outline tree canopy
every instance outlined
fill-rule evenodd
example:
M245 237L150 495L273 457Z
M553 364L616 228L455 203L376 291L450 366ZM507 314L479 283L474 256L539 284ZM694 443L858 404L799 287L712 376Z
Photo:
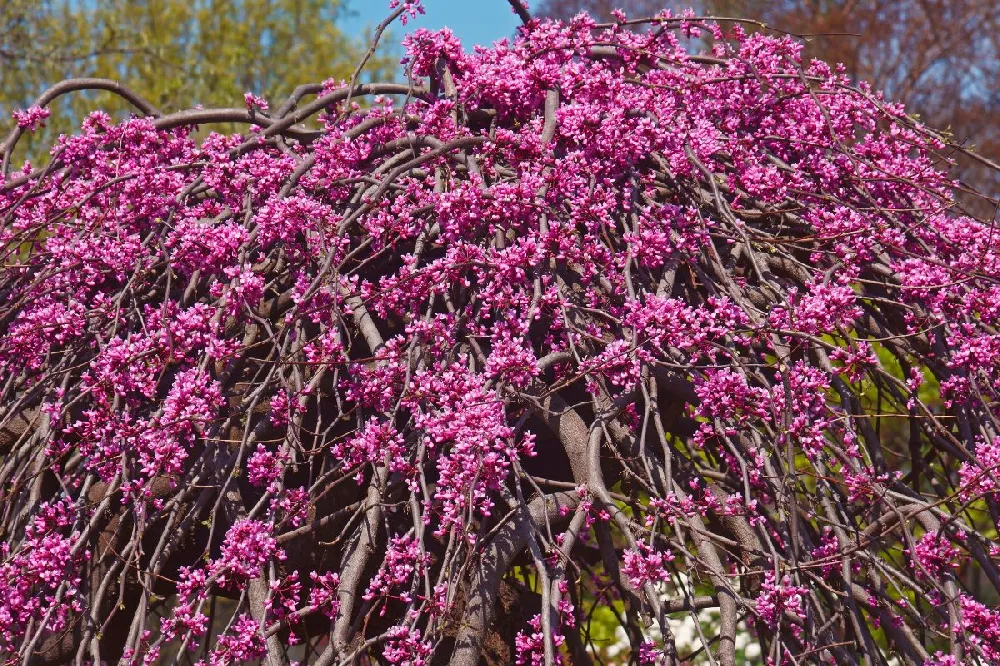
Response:
M404 40L407 80L316 84L269 105L249 94L233 106L163 112L129 88L111 87L138 111L120 124L98 110L55 146L45 168L6 169L18 141L51 113L44 105L25 109L6 143L0 207L0 653L12 663L398 664L592 664L607 655L593 627L609 618L620 626L633 664L737 664L749 641L762 663L947 666L1000 662L1000 385L1000 233L961 208L949 170L959 150L867 85L820 61L804 61L801 41L668 13L604 25L582 15L567 23L528 18L516 38L469 54L449 31L416 30ZM679 646L675 620L712 611L716 625ZM221 122L245 124L243 134L197 134L196 127ZM68 82L41 98L46 105L91 83ZM421 9L412 1L395 4L394 17Z

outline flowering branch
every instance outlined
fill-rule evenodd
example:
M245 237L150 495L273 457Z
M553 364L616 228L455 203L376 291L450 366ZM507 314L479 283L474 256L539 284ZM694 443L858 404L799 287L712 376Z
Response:
M620 624L635 662L676 665L695 658L730 666L751 646L772 663L986 663L1000 660L1000 613L985 585L1000 591L998 388L1000 349L1000 243L991 222L963 214L945 169L951 146L865 86L820 62L803 63L797 41L665 12L644 33L579 17L569 24L530 20L512 43L468 54L448 31L418 30L405 39L409 82L302 85L271 114L265 101L248 94L244 107L162 113L134 99L141 116L117 124L98 111L54 147L50 165L6 177L0 194L0 653L13 661L155 663L169 654L209 664L286 663L298 643L309 663L479 664L488 650L499 663L576 663L610 656L593 638L598 617ZM17 119L29 131L56 95L106 84L78 81L55 87ZM193 134L193 128L220 121L246 124L247 135ZM686 643L676 623L695 620L697 637ZM420 10L410 2L395 7L398 18ZM712 51L690 54L706 35Z

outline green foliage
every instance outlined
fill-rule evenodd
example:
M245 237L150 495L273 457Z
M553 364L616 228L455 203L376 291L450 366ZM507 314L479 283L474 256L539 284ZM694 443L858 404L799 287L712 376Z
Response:
M274 101L290 93L298 84L349 77L367 49L367 36L346 36L336 25L348 9L342 0L6 0L0 4L0 98L0 127L9 128L12 109L27 107L45 88L68 77L90 76L120 80L166 112L200 104L206 107L242 105L242 93L250 91ZM98 108L116 115L129 112L127 104L109 93L72 94L56 103L46 131L33 137L28 153L34 156L58 134L72 131L86 114ZM366 68L368 76L387 79L396 60L391 53L381 53Z

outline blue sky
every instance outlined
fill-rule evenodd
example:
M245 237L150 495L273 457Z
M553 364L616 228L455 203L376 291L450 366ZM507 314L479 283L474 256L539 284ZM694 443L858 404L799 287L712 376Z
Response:
M408 22L406 28L396 25L394 32L398 39L407 32L420 27L432 29L448 27L460 38L465 49L470 50L475 44L490 45L497 39L512 36L520 22L506 0L424 0L426 14ZM348 7L355 15L342 21L342 26L345 31L356 34L368 27L373 28L389 14L388 0L348 0Z

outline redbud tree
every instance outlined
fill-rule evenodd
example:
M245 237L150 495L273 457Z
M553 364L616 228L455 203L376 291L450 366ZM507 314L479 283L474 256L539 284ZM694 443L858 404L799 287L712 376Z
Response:
M405 73L399 82L330 81L301 87L279 106L249 94L239 108L198 108L166 115L115 81L70 80L44 93L5 142L0 217L0 654L8 664L585 664L605 664L609 617L632 664L736 663L752 652L768 664L956 665L1000 663L1000 333L1000 230L962 210L947 169L956 150L876 92L820 61L804 62L796 39L686 15L598 24L583 14L568 23L534 20L518 5L525 24L514 38L468 53L450 32L417 30L405 38ZM44 168L11 169L9 157L22 134L45 122L48 104L65 93L109 88L136 106L135 116L116 124L99 111L54 145ZM675 639L679 619L704 614L693 647ZM242 136L196 131L218 122L246 124ZM421 10L409 1L395 8L390 20Z

